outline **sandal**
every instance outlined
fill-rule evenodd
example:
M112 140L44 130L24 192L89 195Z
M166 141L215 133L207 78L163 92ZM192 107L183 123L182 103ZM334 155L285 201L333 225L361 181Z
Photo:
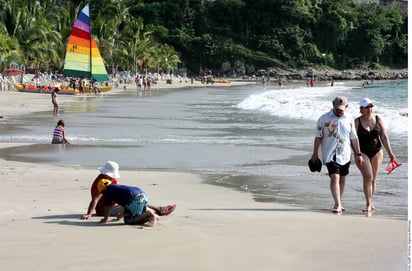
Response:
M176 207L176 204L172 204L174 205L168 205L164 207L160 207L160 215L163 216L164 216L168 215L174 211Z

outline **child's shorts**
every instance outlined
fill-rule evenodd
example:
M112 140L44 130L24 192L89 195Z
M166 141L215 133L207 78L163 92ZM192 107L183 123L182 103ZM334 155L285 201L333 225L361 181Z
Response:
M124 215L124 220L125 224L135 224L136 218L144 213L146 209L148 200L147 196L143 193L142 193L133 198L130 203L125 206Z

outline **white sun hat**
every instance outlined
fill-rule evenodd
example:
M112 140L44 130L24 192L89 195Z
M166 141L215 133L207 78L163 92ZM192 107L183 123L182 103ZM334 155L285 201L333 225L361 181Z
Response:
M373 105L373 101L371 99L367 98L364 98L360 100L359 105L362 107L366 107L371 104Z
M100 173L104 174L113 178L120 178L120 176L118 172L119 168L119 165L115 162L111 161L107 161L104 166L99 168Z

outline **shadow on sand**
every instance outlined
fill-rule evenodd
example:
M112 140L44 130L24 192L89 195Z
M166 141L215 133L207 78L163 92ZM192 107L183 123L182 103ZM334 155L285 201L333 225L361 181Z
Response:
M52 215L42 216L32 217L32 219L45 220L46 220L45 223L50 224L70 225L71 226L93 227L110 226L119 226L124 225L123 220L119 220L115 218L114 218L108 222L111 222L103 225L99 223L100 219L96 221L92 220L82 220L80 214L65 214L61 215ZM118 222L119 223L114 223L114 222Z

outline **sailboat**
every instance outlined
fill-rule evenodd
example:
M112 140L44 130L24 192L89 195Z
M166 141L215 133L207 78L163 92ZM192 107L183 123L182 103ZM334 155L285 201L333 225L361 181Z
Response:
M88 81L94 81L101 82L108 81L108 77L106 69L95 39L92 37L91 32L89 10L89 4L86 4L77 18L72 28L66 49L65 61L63 74L66 76L81 77ZM78 90L67 86L41 86L26 84L15 84L15 88L19 91L23 92L46 93L51 93L52 89L59 87L59 94L74 94L78 93ZM112 86L105 85L99 87L99 92L105 92L111 90ZM85 93L89 92L89 88L92 88L91 83L88 83L83 89Z
M95 39L91 35L89 8L89 3L83 9L74 24L68 41L66 52L66 56L64 68L64 75L69 76L82 77L88 79L95 80L99 82L103 82L108 80L107 72ZM110 90L112 86L100 86L100 91L104 92Z

